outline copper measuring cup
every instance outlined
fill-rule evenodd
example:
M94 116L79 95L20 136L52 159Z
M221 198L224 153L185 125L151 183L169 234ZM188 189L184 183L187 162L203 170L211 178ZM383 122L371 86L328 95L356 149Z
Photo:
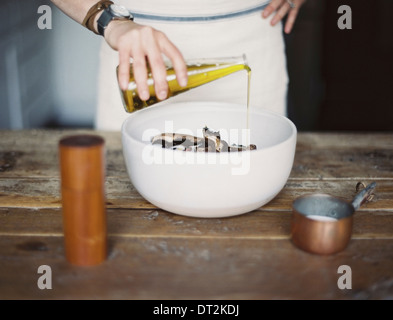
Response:
M301 196L294 201L292 206L293 210L291 230L291 237L292 241L295 245L303 250L313 253L325 255L336 253L346 248L351 238L353 219L353 215L358 208L369 198L377 183L372 182L356 195L351 203L335 197L325 194L316 194Z

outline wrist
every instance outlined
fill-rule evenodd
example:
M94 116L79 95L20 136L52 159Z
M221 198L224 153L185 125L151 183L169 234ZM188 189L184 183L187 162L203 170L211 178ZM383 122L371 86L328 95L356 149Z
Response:
M104 37L108 42L108 39L114 39L112 35L112 34L117 38L116 34L121 34L123 29L122 26L127 24L134 23L133 21L125 20L112 20L108 25L105 30Z

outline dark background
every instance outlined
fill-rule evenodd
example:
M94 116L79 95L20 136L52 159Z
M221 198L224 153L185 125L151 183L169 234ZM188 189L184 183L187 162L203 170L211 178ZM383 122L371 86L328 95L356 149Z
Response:
M288 96L288 106L289 116L295 123L300 131L309 130L343 130L347 131L360 130L384 131L393 130L393 0L348 0L344 1L330 0L308 0L301 9L293 31L290 35L285 36L288 61L288 70L290 81ZM337 25L339 17L338 8L344 4L350 6L352 13L352 29L340 30Z

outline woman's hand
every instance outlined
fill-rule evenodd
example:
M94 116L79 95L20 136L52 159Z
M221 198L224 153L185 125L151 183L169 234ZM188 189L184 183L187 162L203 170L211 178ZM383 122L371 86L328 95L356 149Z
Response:
M138 90L138 94L142 100L149 100L149 91L147 83L147 63L149 63L155 84L155 91L159 100L166 99L168 92L168 84L166 80L166 70L162 54L171 60L174 67L179 84L184 87L187 83L187 69L182 54L172 42L167 38L165 34L151 27L137 24L131 21L118 21L114 20L108 26L105 31L105 38L108 44L119 53L119 82L121 90L126 90L129 82L130 66L130 58L133 58L133 72Z
M288 34L291 32L300 8L305 2L307 0L294 0L290 1L284 0L272 0L270 4L264 9L262 13L262 17L265 18L269 17L273 12L277 12L276 13L271 21L271 25L275 25L281 20L288 14L288 17L284 28L284 32ZM291 3L295 6L291 9Z

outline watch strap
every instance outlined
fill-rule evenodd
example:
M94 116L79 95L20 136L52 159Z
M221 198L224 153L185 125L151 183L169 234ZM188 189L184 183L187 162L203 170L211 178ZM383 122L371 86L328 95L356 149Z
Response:
M114 2L107 0L100 0L90 8L85 17L82 23L83 27L84 26L91 31L97 34L100 34L95 30L94 25L94 21L97 14L103 10L109 7Z
M108 11L110 10L106 8L102 13L97 22L97 26L98 32L100 35L104 36L104 33L105 29L109 23L113 18L113 15Z
M110 21L115 20L128 20L133 21L134 18L132 14L125 8L124 8L127 12L128 14L123 16L119 15L113 13L110 6L106 7L97 21L97 29L99 34L103 36L106 28L110 22Z

